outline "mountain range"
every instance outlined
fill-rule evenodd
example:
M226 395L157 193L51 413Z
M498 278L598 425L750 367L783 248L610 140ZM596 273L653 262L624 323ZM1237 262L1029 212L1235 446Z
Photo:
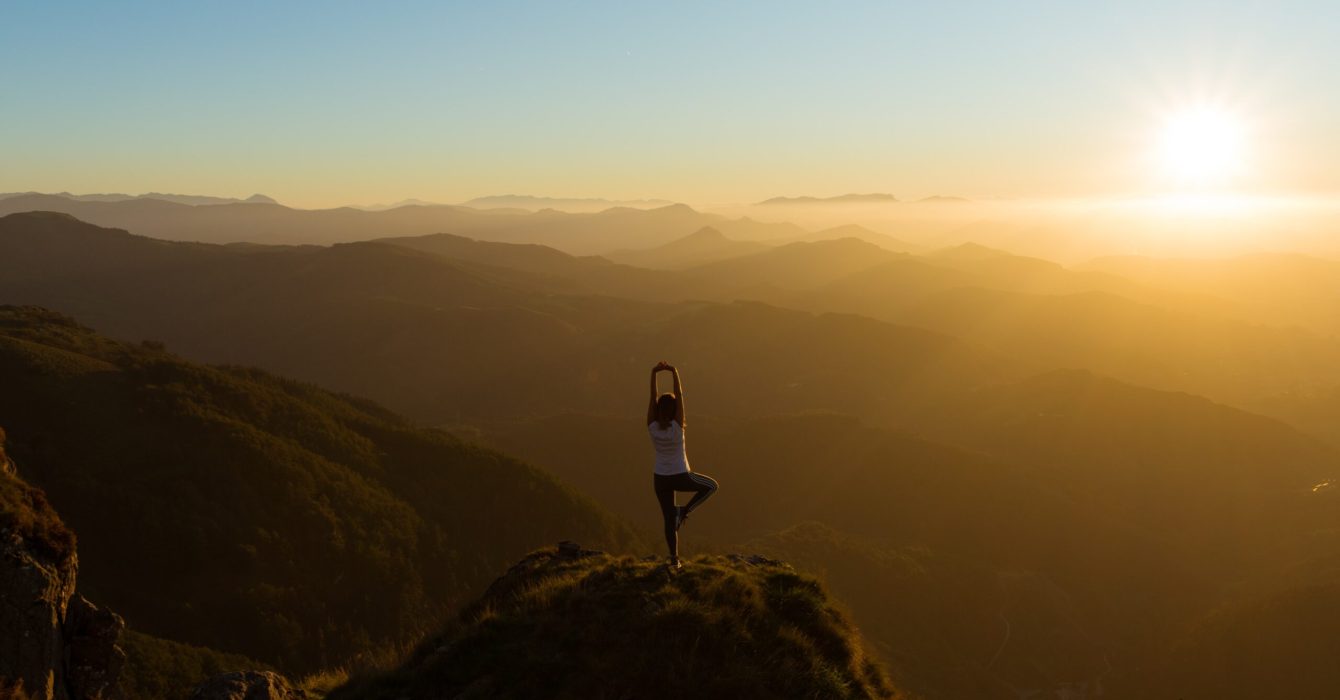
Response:
M569 212L596 212L611 208L620 207L643 209L661 208L674 203L670 201L657 199L617 200L598 198L561 198L510 194L479 197L463 202L462 206L483 209L512 208L532 211L551 209Z
M367 211L351 208L302 210L271 203L235 203L212 206L193 206L153 199L114 201L82 201L55 195L27 194L0 200L0 216L37 210L65 213L94 224L125 229L139 234L166 240L223 243L245 242L271 244L327 244L387 237L449 233L498 242L545 244L573 254L597 254L617 249L661 245L710 225L731 237L746 240L788 239L805 234L805 230L790 224L771 224L698 212L680 203L648 210L619 207L592 213L570 213L555 211L484 210L458 206L405 206L382 211Z
M124 614L133 628L303 672L338 665L427 633L419 652L355 677L342 693L414 692L430 683L488 683L460 659L500 653L534 620L562 621L573 592L646 585L660 525L646 482L645 383L649 361L668 357L684 370L692 466L720 480L723 489L682 531L690 551L756 552L816 573L847 606L896 687L913 696L1006 698L1060 692L1136 697L1276 692L1314 697L1330 676L1292 675L1301 663L1326 664L1326 599L1335 586L1337 451L1323 427L1338 358L1320 313L1309 323L1268 323L1269 309L1305 292L1275 292L1251 304L1241 279L1278 280L1269 257L1215 263L1235 270L1185 279L1149 260L1070 267L979 245L897 252L857 236L770 243L697 227L626 251L638 265L535 243L578 220L548 213L513 241L444 233L393 236L328 246L180 243L97 226L54 212L0 217L0 300L62 310L6 309L0 424L10 430L11 452L79 535L90 592ZM551 593L505 613L501 629L477 614L440 624L528 547L572 537L614 553L564 570ZM1310 290L1327 289L1324 263L1290 259ZM1308 646L1276 654L1259 640L1293 629ZM695 211L619 212L628 221L694 220ZM542 514L525 530L496 527L514 507ZM489 476L488 497L451 491ZM131 568L118 543L148 541ZM341 580L336 568L352 560L366 576ZM1308 605L1321 612L1316 625L1297 622ZM145 570L163 581L136 591ZM372 398L388 408L301 382ZM207 553L182 568L179 552Z
M894 195L881 193L872 193L870 194L849 194L827 197L802 196L790 197L779 196L758 202L754 206L790 205L797 204L846 204L893 203L899 201Z
M56 196L76 201L87 202L117 202L130 200L147 199L172 202L191 206L242 203L276 204L276 200L261 194L254 194L244 199L201 195L172 194L152 192L139 195L133 195L117 193L76 195L68 192L60 192L50 196ZM12 193L0 193L0 200L21 197L43 196L41 192L14 192Z

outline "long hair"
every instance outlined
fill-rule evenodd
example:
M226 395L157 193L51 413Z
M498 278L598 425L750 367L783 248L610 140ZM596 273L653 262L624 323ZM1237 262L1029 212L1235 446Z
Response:
M675 418L678 407L678 398L672 393L664 393L657 398L656 405L656 419L658 424L661 429L665 429L669 427L671 421Z

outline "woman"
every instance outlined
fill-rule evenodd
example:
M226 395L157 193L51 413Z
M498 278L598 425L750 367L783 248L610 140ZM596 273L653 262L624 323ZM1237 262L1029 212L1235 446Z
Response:
M679 373L675 367L662 360L651 370L650 397L647 413L648 428L655 451L654 478L654 490L663 515L665 539L669 550L669 565L676 570L682 567L678 554L678 531L690 514L717 490L719 484L711 478L691 470L686 456L684 434L685 429L683 393ZM660 371L672 372L673 379L673 393L659 394L657 378ZM683 507L675 504L675 492L694 492L692 497Z

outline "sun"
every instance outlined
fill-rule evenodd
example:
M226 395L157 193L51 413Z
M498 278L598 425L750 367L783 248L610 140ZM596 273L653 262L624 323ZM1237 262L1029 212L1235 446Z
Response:
M1246 129L1242 119L1231 111L1210 107L1199 107L1172 113L1165 120L1158 140L1158 157L1161 174L1177 186L1200 189L1214 188L1226 185L1244 174L1246 150Z

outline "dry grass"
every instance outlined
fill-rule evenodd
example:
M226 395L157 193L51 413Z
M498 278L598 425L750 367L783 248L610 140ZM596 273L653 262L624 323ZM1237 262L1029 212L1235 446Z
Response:
M49 503L43 491L24 482L16 476L0 473L0 531L11 530L17 532L35 552L54 561L60 561L73 554L76 543L75 535L63 522ZM0 459L5 459L4 452L0 448Z
M30 700L31 696L26 693L23 688L23 681L19 680L11 682L4 678L0 678L0 700Z
M665 697L860 698L897 696L881 669L867 657L857 631L816 580L774 563L755 564L720 556L698 557L677 573L656 562L601 554L573 559L551 558L525 573L502 579L480 602L465 611L453 628L424 642L402 666L393 672L361 676L331 694L331 700L450 697L464 693L490 697L654 698Z
M316 672L303 677L297 683L298 687L307 693L308 697L313 700L319 700L326 697L332 690L348 682L350 675L348 669L342 668L327 669Z

